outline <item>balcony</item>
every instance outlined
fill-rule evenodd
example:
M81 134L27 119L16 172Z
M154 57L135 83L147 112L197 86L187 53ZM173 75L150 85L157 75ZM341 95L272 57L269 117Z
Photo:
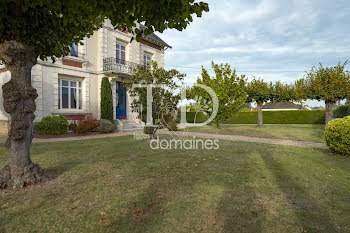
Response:
M124 60L113 58L115 57L111 57L109 58L104 58L103 61L103 72L106 73L112 73L120 74L133 75L134 73L135 67L136 69L139 65L139 64L132 62Z
M64 57L63 56L62 63L64 65L71 66L79 68L82 68L84 63L86 63L86 55L83 53L78 52L74 51L74 52L71 51L69 55Z

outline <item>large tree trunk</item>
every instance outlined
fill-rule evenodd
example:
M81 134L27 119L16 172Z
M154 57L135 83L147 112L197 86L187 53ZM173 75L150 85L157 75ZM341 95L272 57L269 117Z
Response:
M333 118L333 112L335 104L335 102L330 102L326 101L325 119L325 125L327 125L329 121Z
M257 103L258 115L258 122L257 127L261 128L264 127L263 120L263 119L262 105L264 104L261 103Z
M11 124L6 144L9 150L9 157L7 165L0 171L0 188L12 187L15 188L21 188L27 185L36 183L46 178L42 170L39 165L33 164L30 158L30 147L32 139L33 121L35 117L34 113L36 109L35 99L38 97L36 90L31 85L31 70L37 61L37 56L33 48L23 43L15 41L5 41L0 44L0 56L4 60L6 67L11 73L11 80L3 85L3 91L4 107L5 111L11 115Z

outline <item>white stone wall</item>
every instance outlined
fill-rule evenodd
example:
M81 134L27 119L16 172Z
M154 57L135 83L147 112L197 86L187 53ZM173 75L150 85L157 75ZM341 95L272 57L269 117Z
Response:
M58 59L54 64L49 58L46 62L38 59L38 64L33 67L32 72L32 86L37 89L38 94L38 98L36 99L37 109L35 113L36 117L35 121L39 121L44 117L58 114L81 113L92 113L95 118L100 119L100 91L102 78L107 75L103 73L103 59L109 57L116 57L116 42L119 41L126 45L126 60L139 64L143 64L143 54L147 53L151 55L152 59L156 61L160 67L164 67L164 52L137 42L135 38L130 44L132 33L124 33L118 30L114 30L111 24L106 21L105 27L98 30L89 38L83 40L84 45L78 45L78 52L86 54L86 61L84 61L82 68L67 66L62 64L62 59ZM71 110L63 109L58 109L58 77L70 79L82 80L83 102L83 108ZM114 110L114 117L115 119L116 96L116 89L115 80L122 80L131 76L116 76L110 77L112 86ZM9 115L3 109L2 89L0 88L0 120L9 120ZM0 72L0 86L10 80L10 72ZM127 113L129 118L134 118L138 113L132 113L130 105L131 99L128 92L127 107Z

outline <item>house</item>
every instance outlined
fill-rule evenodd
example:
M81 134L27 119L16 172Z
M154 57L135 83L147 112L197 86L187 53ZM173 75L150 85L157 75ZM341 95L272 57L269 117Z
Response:
M290 110L306 110L305 108L300 105L298 105L294 103L286 101L282 102L274 102L268 103L262 106L262 110L265 111L273 111Z
M171 47L155 34L151 34L142 38L139 42L132 40L132 34L126 31L114 29L111 23L107 20L102 28L97 31L89 38L83 40L84 45L74 44L71 47L70 55L59 59L53 64L51 60L45 61L38 59L38 63L32 69L32 84L39 94L36 100L37 109L35 113L36 117L35 122L40 121L44 116L61 115L66 116L68 120L76 120L81 119L88 115L100 119L100 90L102 78L106 76L110 78L113 94L114 119L116 120L123 116L127 117L128 121L134 121L138 114L132 112L130 106L131 100L127 89L122 85L122 81L130 79L133 74L133 68L139 65L145 65L149 63L153 60L157 62L160 67L164 67L164 53L166 49ZM2 91L0 88L0 133L6 133L10 117L3 109ZM0 86L10 80L11 75L4 65L0 65ZM138 24L137 27L144 29L143 25Z

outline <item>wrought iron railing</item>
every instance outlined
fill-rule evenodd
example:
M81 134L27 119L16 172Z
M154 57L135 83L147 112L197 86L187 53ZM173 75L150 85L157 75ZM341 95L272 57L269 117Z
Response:
M114 58L115 57L112 57L108 58L104 58L103 61L103 71L112 71L120 73L130 74L130 75L134 74L134 70L139 66L139 64L132 62L120 59Z

